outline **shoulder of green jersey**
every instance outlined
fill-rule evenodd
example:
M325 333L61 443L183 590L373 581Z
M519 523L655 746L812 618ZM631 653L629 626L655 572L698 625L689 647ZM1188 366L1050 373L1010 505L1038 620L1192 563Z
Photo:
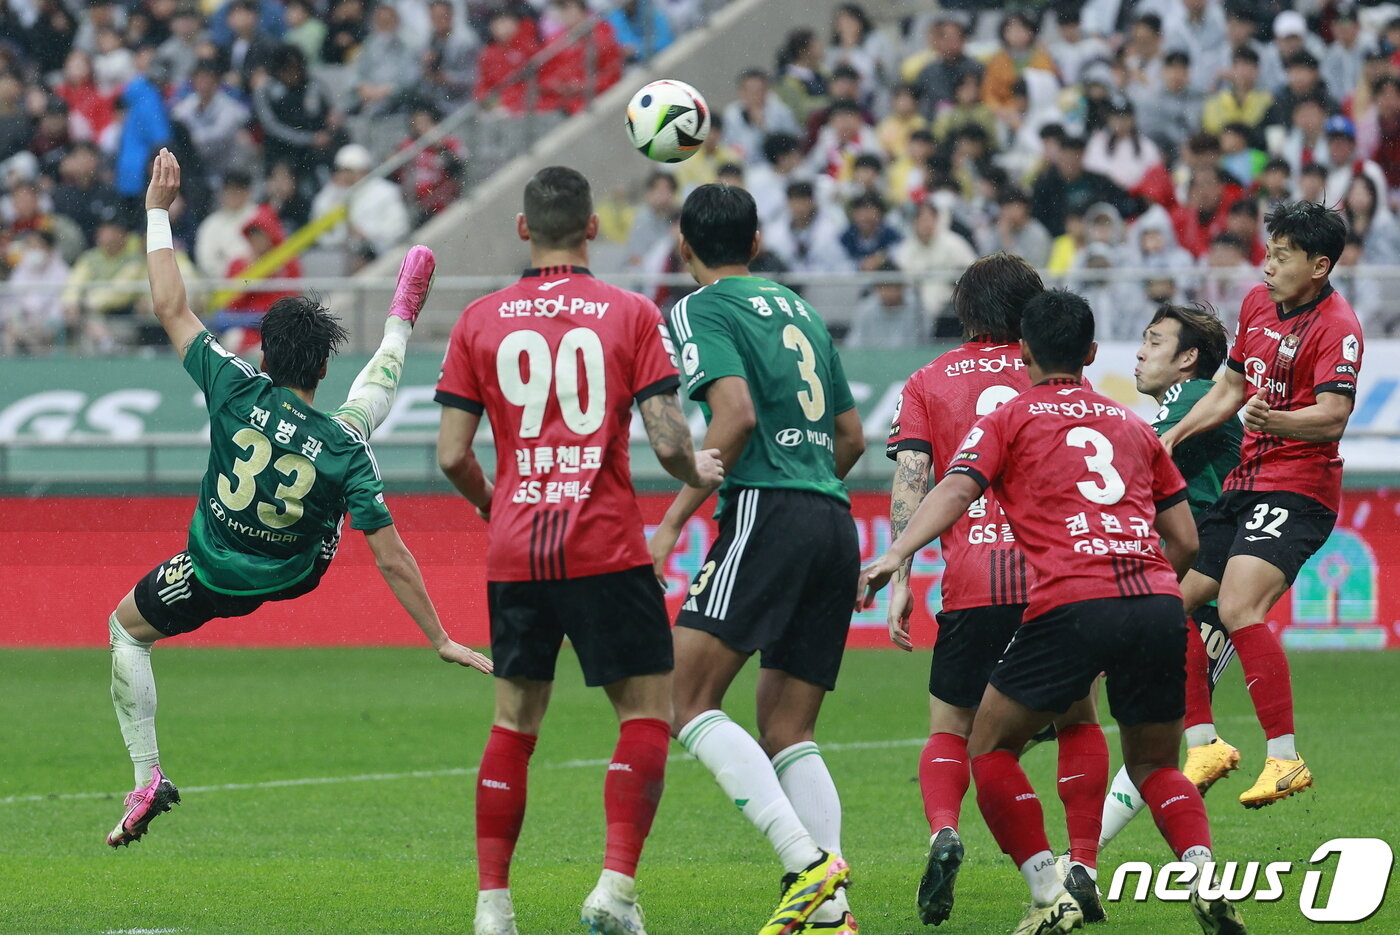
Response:
M246 361L224 348L210 332L205 332L208 336L203 343L212 352L225 359L247 376L251 378L259 378L271 381L270 376L262 372Z
M372 449L367 440L357 430L341 419L333 416L329 419L341 428L350 439L362 447L367 456L375 476L376 480L382 480L382 476Z

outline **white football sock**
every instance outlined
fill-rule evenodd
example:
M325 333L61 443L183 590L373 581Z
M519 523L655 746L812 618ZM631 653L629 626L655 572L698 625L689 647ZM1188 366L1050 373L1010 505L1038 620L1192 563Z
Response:
M697 716L680 730L679 741L710 770L725 793L741 810L746 818L770 840L787 872L799 872L817 861L822 853L784 793L773 766L756 740L720 710L709 710Z
M137 788L150 784L152 769L160 763L154 723L156 714L157 696L150 660L153 643L142 642L131 636L113 614L109 619L110 642L112 655L111 694L118 721L133 765Z
M1216 740L1218 736L1215 725L1211 723L1202 723L1185 728L1185 742L1188 747L1193 747L1206 745Z
M332 415L347 422L367 439L389 414L401 378L407 341L412 332L412 325L396 316L388 316L386 320L383 339L379 348L355 379L344 403Z
M1294 734L1291 733L1267 740L1267 756L1287 760L1294 760L1299 759L1296 749Z
M1116 773L1104 803L1099 848L1101 852L1145 806L1145 801L1129 777L1126 765Z
M1051 904L1064 888L1062 880L1056 868L1056 858L1048 849L1035 855L1022 864L1019 868L1031 891L1033 903L1037 906L1043 907Z
M1192 884L1192 889L1197 890L1203 885L1216 882L1206 878L1206 864L1215 862L1211 849L1201 845L1189 848L1178 858L1182 861L1195 865L1199 868L1198 876Z
M798 816L819 847L831 853L841 854L841 804L839 795L816 742L806 741L787 747L771 759L783 790ZM822 903L812 915L812 920L819 923L839 921L848 909L845 888L840 888L833 897Z

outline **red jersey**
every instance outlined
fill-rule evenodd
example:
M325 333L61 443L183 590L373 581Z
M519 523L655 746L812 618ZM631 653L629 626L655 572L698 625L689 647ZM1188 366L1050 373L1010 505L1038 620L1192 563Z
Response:
M919 451L931 455L931 480L935 485L977 420L1031 386L1017 343L997 344L974 340L939 356L908 379L897 406L885 453L894 461L899 451ZM994 605L1026 603L1030 583L1025 555L1015 544L1015 537L995 496L988 494L971 505L965 515L940 538L945 567L942 579L943 608L950 611Z
M979 420L965 439L946 472L964 474L994 491L1035 574L1024 618L1027 622L1065 604L1100 598L1180 594L1175 573L1161 550L1154 524L1157 512L1187 498L1185 481L1147 423L1125 407L1084 387L1079 380L1055 379L1034 386Z
M1346 300L1328 285L1315 301L1286 313L1270 299L1266 287L1259 284L1243 300L1238 328L1227 364L1251 383L1250 396L1263 389L1271 409L1290 411L1315 405L1318 393L1331 392L1354 396L1364 348L1359 320ZM1334 512L1340 507L1342 466L1338 442L1314 443L1258 433L1245 429L1240 465L1225 479L1224 490L1289 491L1315 499Z
M488 542L487 576L490 581L551 580L611 573L650 564L629 467L629 434L633 402L678 389L679 381L670 339L657 307L644 297L598 281L583 267L560 266L526 270L519 283L469 304L453 330L434 398L441 404L488 416L498 454Z

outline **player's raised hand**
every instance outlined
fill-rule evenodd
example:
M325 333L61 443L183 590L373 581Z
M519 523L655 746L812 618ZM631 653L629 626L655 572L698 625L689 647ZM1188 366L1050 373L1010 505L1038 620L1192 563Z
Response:
M146 210L160 209L168 210L180 193L180 166L174 155L162 147L154 162L151 179L146 195L145 206Z
M855 609L858 611L870 608L874 604L875 596L890 580L899 567L899 563L889 553L885 553L861 572L858 582Z
M912 591L907 580L902 581L896 580L891 589L887 620L891 642L897 647L911 653L913 648L909 633L909 622L912 612Z
M1262 433L1267 432L1267 424L1271 409L1265 397L1264 391L1260 389L1246 404L1243 410L1243 421L1246 428L1253 432Z
M708 488L717 487L724 481L724 465L720 457L721 453L719 448L699 449L695 453L696 473L700 482L699 486Z
M492 673L494 668L491 659L467 647L461 645L450 639L437 649L440 659L446 662L476 669L487 674Z

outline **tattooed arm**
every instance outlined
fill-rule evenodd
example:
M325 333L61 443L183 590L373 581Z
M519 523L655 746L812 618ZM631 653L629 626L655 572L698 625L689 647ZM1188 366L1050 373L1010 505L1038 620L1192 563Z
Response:
M672 476L691 487L710 489L722 480L723 466L718 460L718 452L711 450L694 452L690 431L675 393L659 393L640 401L639 407L650 444L663 468Z
M931 457L928 453L910 450L898 451L896 470L892 484L890 515L890 533L892 542L903 533L928 488ZM891 640L899 648L912 652L912 643L908 635L909 621L913 605L909 580L912 564L912 558L902 564L895 573L887 617Z

